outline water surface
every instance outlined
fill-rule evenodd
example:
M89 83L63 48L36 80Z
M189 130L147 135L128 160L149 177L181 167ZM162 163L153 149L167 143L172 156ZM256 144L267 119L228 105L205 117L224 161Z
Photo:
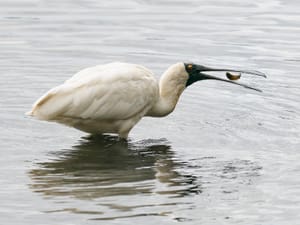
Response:
M195 1L155 1L134 0L122 1L65 1L5 0L0 3L0 116L1 148L0 167L0 215L2 224L134 224L172 224L180 222L187 224L297 224L300 219L300 169L299 165L300 133L300 85L299 74L300 48L299 41L300 31L299 2L274 0L242 2L236 0ZM145 118L131 131L129 143L118 142L114 136L91 137L79 131L56 124L38 121L28 118L24 114L35 100L50 88L61 83L82 68L113 61L123 61L142 64L153 70L158 77L170 65L179 61L190 61L206 65L258 69L268 74L267 81L258 77L246 76L240 81L264 90L260 93L227 84L211 81L198 82L187 89L181 98L174 113L167 117L159 119Z

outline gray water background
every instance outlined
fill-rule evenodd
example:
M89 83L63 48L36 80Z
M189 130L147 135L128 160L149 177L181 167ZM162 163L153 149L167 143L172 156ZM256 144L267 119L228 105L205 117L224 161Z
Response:
M285 1L276 0L252 1L224 0L204 1L200 0L177 1L139 0L117 1L75 0L71 1L1 0L0 5L0 168L0 224L12 225L41 224L176 224L180 222L187 224L300 224L300 120L299 116L300 82L300 2L295 0ZM114 137L92 139L82 132L56 124L33 120L24 115L34 101L50 88L59 84L81 69L93 65L107 63L112 61L125 61L144 65L153 70L158 78L168 66L179 61L189 61L206 65L258 69L268 74L268 79L246 76L240 81L262 89L261 93L224 83L209 81L198 82L187 89L182 96L175 111L168 117L159 119L145 118L131 131L129 144L116 142Z

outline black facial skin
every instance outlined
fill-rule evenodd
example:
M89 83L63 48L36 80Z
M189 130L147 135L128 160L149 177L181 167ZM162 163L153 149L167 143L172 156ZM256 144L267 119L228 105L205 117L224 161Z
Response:
M252 75L261 76L266 78L265 74L258 71L239 70L231 69L220 69L212 68L200 65L189 63L184 63L185 67L186 70L189 75L189 79L187 80L186 87L187 87L197 81L209 79L213 80L217 80L233 84L242 86L249 89L255 90L261 92L261 90L251 87L247 85L238 83L228 80L217 77L204 73L202 72L219 71L228 72L228 71L232 72L236 72L248 74Z
M205 79L205 78L200 75L201 71L198 69L197 69L196 65L192 64L185 64L185 68L189 75L189 78L186 84L186 87L194 83L195 82Z

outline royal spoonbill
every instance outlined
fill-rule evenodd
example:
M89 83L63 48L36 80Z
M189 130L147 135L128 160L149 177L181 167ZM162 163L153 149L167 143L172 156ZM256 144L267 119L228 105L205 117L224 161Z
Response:
M34 103L32 109L27 114L41 120L52 121L67 125L92 134L113 133L117 134L122 138L127 138L130 131L137 122L144 116L161 117L168 115L173 111L184 89L195 82L208 79L217 80L234 84L258 91L258 89L242 84L210 75L205 73L212 71L236 72L265 77L263 73L255 71L228 69L218 69L190 63L177 63L169 67L163 74L158 82L151 71L142 66L128 63L108 63L110 64L100 65L84 69L80 71L60 85L51 89Z

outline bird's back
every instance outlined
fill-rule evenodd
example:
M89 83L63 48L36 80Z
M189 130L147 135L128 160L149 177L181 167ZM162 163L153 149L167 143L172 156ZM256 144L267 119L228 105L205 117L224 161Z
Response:
M32 110L29 114L42 120L56 121L58 122L72 120L72 118L77 121L87 120L92 121L103 121L126 120L141 117L152 107L158 97L158 84L152 73L144 67L138 65L123 63L112 63L101 65L84 69L77 73L61 85L54 88L49 91L34 103ZM73 124L66 124L73 126Z

